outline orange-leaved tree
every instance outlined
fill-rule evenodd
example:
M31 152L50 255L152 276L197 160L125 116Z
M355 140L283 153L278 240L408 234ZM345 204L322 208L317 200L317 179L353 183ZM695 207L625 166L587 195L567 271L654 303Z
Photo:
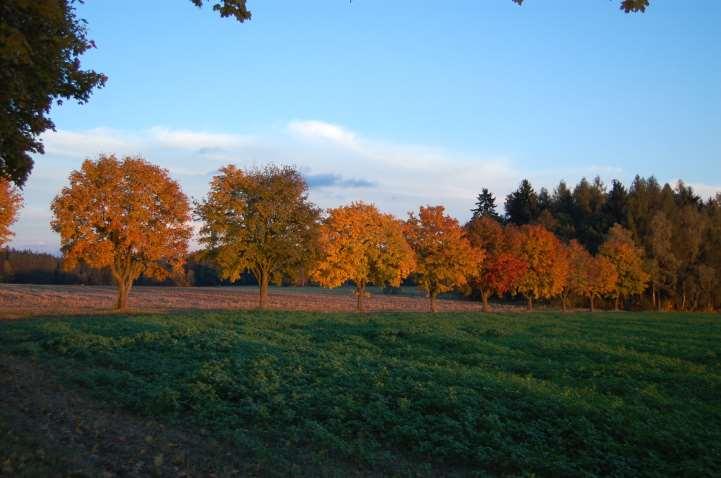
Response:
M143 158L127 157L120 159L108 154L95 161L85 160L80 169L71 173L68 185L57 195L51 206L54 218L51 224L53 229L60 234L64 268L72 269L81 262L95 268L109 268L118 288L117 309L125 309L133 282L141 275L162 280L174 273L181 274L191 233L189 204L178 183L169 177L168 171L147 162Z
M568 262L562 244L554 234L540 225L524 225L516 231L517 237L514 241L514 254L526 263L527 268L525 273L518 283L518 291L527 298L528 309L532 311L534 300L547 299L557 296L562 292L568 271Z
M0 178L0 247L2 247L11 239L13 235L9 227L15 222L19 208L21 207L22 201L21 197L16 187L6 179Z
M501 298L504 294L514 292L520 279L526 272L526 263L512 253L512 249L507 232L498 221L488 216L478 216L470 221L465 227L467 235L472 245L476 248L484 251L485 255L480 268L472 279L472 285L480 291L484 312L490 312L489 297L493 294Z
M320 210L308 200L308 185L298 170L290 166L269 165L261 169L242 170L231 164L222 168L212 180L207 198L196 205L196 216L204 222L200 232L200 242L206 246L205 255L213 260L219 268L222 277L231 281L237 280L243 272L250 271L259 284L259 307L264 308L267 302L269 282L279 282L285 277L297 273L313 255L316 242Z
M416 280L420 288L425 291L430 301L430 312L436 312L436 299L438 294L468 285L469 279L477 273L483 260L484 253L481 249L473 247L457 220L445 214L443 206L420 207L418 217L410 212L405 229L407 239L416 256Z
M382 213L373 205L360 202L355 202L347 206L330 209L327 216L320 229L320 258L311 272L311 278L324 287L338 287L351 280L356 288L358 312L363 310L363 300L366 295L366 286L372 284L379 286L399 286L401 282L414 268L414 255L403 235L402 223L392 215Z
M642 249L636 246L630 231L615 223L609 232L607 240L600 247L599 254L607 258L613 263L617 276L617 281L614 288L615 310L619 309L619 300L643 293L649 281L649 275L644 269L643 253Z
M614 264L607 258L601 255L592 256L589 266L588 273L588 285L584 295L589 299L589 308L592 313L594 310L594 298L612 293L615 290L618 277Z

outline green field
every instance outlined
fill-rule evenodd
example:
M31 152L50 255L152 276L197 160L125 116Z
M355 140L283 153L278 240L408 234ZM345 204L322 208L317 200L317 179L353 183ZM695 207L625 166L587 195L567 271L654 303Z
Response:
M721 319L718 315L630 313L586 314L386 314L372 315L271 312L226 312L167 315L112 316L0 322L0 354L50 369L62 384L85 397L191 433L198 431L253 466L256 474L318 474L493 475L578 476L585 475L664 476L717 476L721 467Z

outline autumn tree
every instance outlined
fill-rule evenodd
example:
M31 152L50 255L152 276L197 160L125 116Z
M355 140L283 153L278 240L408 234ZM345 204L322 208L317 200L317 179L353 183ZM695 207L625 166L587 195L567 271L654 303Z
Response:
M310 276L322 286L331 288L338 287L349 281L356 286L357 308L359 312L364 310L363 300L367 294L366 287L371 284L382 287L387 285L398 287L403 279L413 270L415 264L414 255L403 234L402 223L392 215L382 213L373 205L360 202L356 202L346 206L330 209L327 217L321 226L319 244L320 258Z
M97 161L85 160L79 170L72 172L69 178L70 184L57 195L51 206L54 218L51 225L60 235L65 269L73 269L79 262L95 268L109 268L118 288L117 309L125 309L133 282L141 275L162 280L173 273L181 273L191 232L189 204L178 183L171 179L167 171L149 163L142 158L126 157L121 159L111 156L101 156Z
M532 311L534 300L553 298L562 292L568 270L568 263L561 244L554 234L543 227L538 225L526 225L519 228L517 244L515 254L527 264L526 272L519 281L518 291L527 298L528 309Z
M613 264L617 279L613 293L616 311L619 307L619 301L643 293L646 288L649 277L648 273L644 270L643 257L643 251L637 247L630 232L619 224L615 224L609 232L608 237L599 250L600 255L607 258Z
M298 170L292 167L269 165L264 168L243 170L231 165L221 168L220 173L211 180L209 192L206 199L196 205L195 214L203 223L200 233L200 241L206 248L206 255L216 263L223 278L235 282L245 270L253 274L259 285L259 307L264 308L267 302L269 282L278 282L285 276L292 274L305 265L315 246L320 210L308 200L308 185Z
M611 293L615 291L618 280L618 276L615 265L606 257L602 255L597 255L592 257L587 270L588 280L585 296L589 299L590 312L594 312L594 299Z
M526 273L526 264L513 254L509 235L501 224L492 215L482 215L472 219L465 227L468 238L474 248L484 251L484 258L479 269L472 279L472 286L480 292L484 312L490 312L489 299L492 294L502 298L504 294L515 291L518 280Z
M443 206L420 207L418 216L410 213L405 228L408 241L416 256L416 280L420 288L424 290L429 298L431 312L436 312L436 299L439 294L467 285L470 277L476 274L483 260L484 253L481 249L473 247L457 220L445 214Z
M8 181L0 178L0 247L3 247L13 236L10 227L16 220L18 211L22 203L21 197L17 189Z
M568 263L568 273L562 290L560 294L561 298L562 310L566 312L569 297L573 295L585 297L585 291L587 287L588 277L587 271L590 266L591 258L590 253L574 238L565 248L564 254Z
M602 255L592 256L578 241L574 240L566 247L566 255L568 263L568 272L562 297L564 311L566 307L566 298L569 293L588 299L589 309L593 313L596 298L612 293L615 289L618 281L618 276L614 264L606 257Z

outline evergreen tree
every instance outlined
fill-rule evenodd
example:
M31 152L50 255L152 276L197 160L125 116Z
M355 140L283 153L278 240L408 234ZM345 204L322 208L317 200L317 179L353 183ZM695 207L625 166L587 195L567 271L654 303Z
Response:
M568 242L577 236L573 217L574 211L574 204L571 190L566 185L565 181L561 181L555 190L551 199L551 209L557 222L555 232L564 242Z
M573 192L574 208L574 222L578 241L593 253L595 253L605 237L608 227L604 227L602 210L604 206L606 199L605 187L598 176L590 184L584 177L575 188Z
M487 188L483 188L481 193L477 196L476 207L470 211L473 212L472 219L477 219L483 217L489 217L500 222L502 221L501 216L497 213L496 198Z
M517 190L509 194L506 199L505 208L507 221L512 224L519 225L523 225L531 223L537 219L540 213L538 205L538 197L531 184L527 179L524 179Z
M607 195L605 203L603 207L604 224L610 227L614 224L619 224L625 227L628 221L627 217L628 213L628 193L622 182L613 179L611 188Z

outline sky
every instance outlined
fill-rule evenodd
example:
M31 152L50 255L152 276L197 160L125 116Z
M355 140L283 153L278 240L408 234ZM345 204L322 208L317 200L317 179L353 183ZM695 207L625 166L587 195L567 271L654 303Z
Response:
M87 0L77 8L98 47L82 57L84 66L107 74L109 82L83 106L67 102L50 112L57 129L42 136L46 147L23 191L24 202L10 247L58 253L60 239L50 228L50 202L84 160L101 154L138 155L169 170L192 200L205 196L210 178L226 163L247 167L273 163L294 165L304 173L311 188L310 198L324 209L363 199L400 217L424 204L442 204L461 221L468 219L476 196L485 186L497 195L498 203L526 177L539 189L598 175L607 183L616 178L628 184L635 175L655 176L664 183L683 179L705 197L721 190L721 3L716 0L655 0L645 14L623 14L616 0L526 0L521 8L510 0L434 2L403 0L247 1L254 18L244 24L221 18L209 8L198 9L188 0Z

